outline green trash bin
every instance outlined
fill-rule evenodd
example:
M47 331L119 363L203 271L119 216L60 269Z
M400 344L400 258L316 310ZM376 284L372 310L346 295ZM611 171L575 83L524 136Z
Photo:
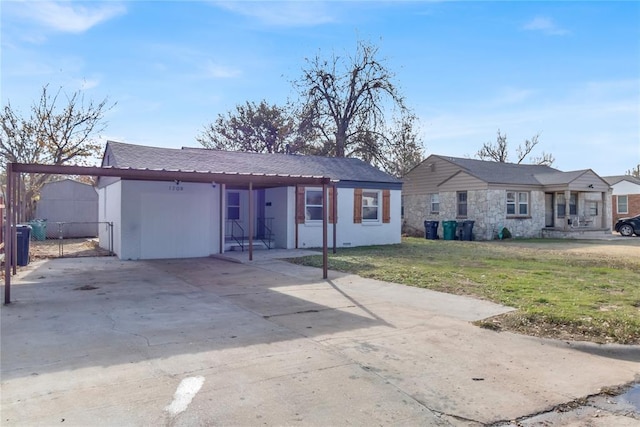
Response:
M457 227L457 221L443 221L442 226L443 224L443 236L444 240L455 240L456 231Z
M38 241L42 241L46 240L46 220L34 220L29 222L32 229L31 234L32 239Z

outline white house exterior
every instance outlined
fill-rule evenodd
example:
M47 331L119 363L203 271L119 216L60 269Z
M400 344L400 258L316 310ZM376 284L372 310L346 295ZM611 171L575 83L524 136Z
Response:
M109 141L105 151L103 167L190 171L213 171L242 177L247 173L247 183L241 185L216 182L140 181L112 178L101 178L98 185L100 221L113 223L113 231L106 227L100 227L100 241L105 247L110 239L108 233L113 233L113 251L122 259L150 259L204 257L232 250L245 250L250 233L256 247L289 249L322 247L323 237L322 204L322 186L284 185L279 186L251 184L248 174L281 175L310 175L330 178L331 184L327 192L328 220L328 245L340 247L399 243L401 239L401 220L400 209L402 182L357 159L333 158L277 154L242 153L200 149L171 149L125 144Z
M612 219L612 228L619 218L632 217L640 214L640 178L628 175L621 175L619 176L612 176L602 177L612 186L612 208L613 212Z

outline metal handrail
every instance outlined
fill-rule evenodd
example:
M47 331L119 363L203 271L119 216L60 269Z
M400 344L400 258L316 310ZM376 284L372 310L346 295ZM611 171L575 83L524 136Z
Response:
M257 218L258 225L263 227L265 231L259 239L262 241L269 250L271 249L272 237L273 237L272 226L273 218Z
M228 236L230 237L240 246L242 251L244 251L244 242L245 238L244 229L238 222L237 220L227 220L227 224L231 224L231 234ZM236 225L240 230L241 234L240 238L237 237L235 233L235 229Z

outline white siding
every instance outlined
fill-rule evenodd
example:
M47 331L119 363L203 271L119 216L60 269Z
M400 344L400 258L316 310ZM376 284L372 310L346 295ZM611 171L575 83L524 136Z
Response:
M295 247L295 187L281 187L265 190L265 202L267 205L265 208L265 216L268 218L273 218L272 229L275 241L274 243L276 248L283 248L290 249Z
M625 180L618 183L612 186L613 190L612 195L623 195L640 194L640 185Z
M120 257L121 251L121 181L117 181L112 184L99 189L99 209L98 216L100 222L113 222L113 249L116 255ZM99 228L99 246L105 249L109 249L110 229L105 224L101 224Z
M121 181L122 185L121 200L121 217L119 234L121 241L118 254L121 259L149 259L203 257L220 252L219 243L219 209L218 205L220 186L214 187L210 184L190 183L182 183L177 186L172 182Z
M336 247L350 247L371 245L394 244L401 242L401 190L390 190L390 211L391 215L390 223L382 223L382 207L380 211L380 221L375 223L353 223L354 195L354 188L338 188L337 214L338 218L336 233L337 237ZM322 222L312 224L298 224L298 248L315 248L322 247ZM333 224L328 224L328 245L333 246ZM382 197L379 204L382 206Z

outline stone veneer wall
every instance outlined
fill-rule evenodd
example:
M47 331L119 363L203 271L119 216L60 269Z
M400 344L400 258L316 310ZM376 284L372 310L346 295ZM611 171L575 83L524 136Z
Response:
M404 203L404 214L405 232L412 234L424 233L424 220L439 221L438 234L442 239L443 233L442 221L455 220L459 221L468 220L474 220L473 236L477 240L493 240L502 227L507 227L511 233L513 237L525 237L534 238L541 237L545 222L545 202L544 191L530 191L529 209L532 216L525 218L506 218L506 190L476 190L467 192L467 218L456 218L457 204L457 197L456 192L440 192L440 214L430 214L430 195L412 196L405 196Z

